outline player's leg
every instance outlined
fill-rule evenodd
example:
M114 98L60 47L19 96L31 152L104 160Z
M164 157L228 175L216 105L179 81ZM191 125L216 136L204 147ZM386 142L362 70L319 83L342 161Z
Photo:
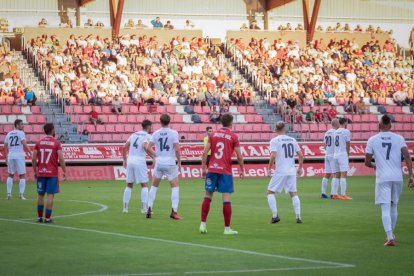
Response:
M48 177L46 178L45 179L46 185L46 189L45 190L47 194L47 198L45 214L45 223L55 223L52 219L51 220L54 201L54 195L58 193L59 193L59 187L58 178L56 177Z
M7 188L7 196L8 200L11 200L12 195L13 179L14 175L17 171L16 163L14 162L17 160L13 159L8 159L7 165L8 167L8 176L6 184Z
M157 191L161 180L162 175L160 178L156 178L159 176L155 176L155 170L154 172L154 176L151 187L149 191L148 200L148 207L146 217L151 219L153 206L155 200Z
M26 181L25 177L26 171L26 166L24 158L19 160L16 160L17 170L17 171L19 175L19 197L21 200L25 200L24 194L26 186Z
M217 174L211 173L207 173L205 181L205 196L202 203L201 208L201 212L200 233L205 234L207 233L206 223L207 219L210 209L210 207L214 192L216 188L217 184Z
M36 221L40 223L44 222L43 221L44 204L44 194L38 194L37 206L37 210L38 218Z
M149 191L148 187L148 183L146 181L145 183L141 183L141 213L144 214L147 212L148 204Z
M301 217L301 213L300 200L297 194L297 180L296 176L287 176L286 182L286 189L289 193L291 197L292 201L292 205L295 213L296 221L298 223L302 223Z
M331 187L331 199L340 199L340 197L338 195L338 190L340 175L340 171L338 159L335 158L334 161L334 166L335 172L333 177Z
M395 230L398 217L398 213L397 206L398 206L399 198L403 188L403 182L392 182L391 193L391 218L392 228L394 236L394 240L395 238Z
M129 202L132 194L133 184L131 181L130 183L128 178L127 183L127 184L124 191L123 200L123 213L126 214L128 213Z
M230 175L218 174L217 184L218 186L218 191L223 194L222 195L223 206L224 228L224 234L229 235L239 234L238 233L238 232L230 228L231 223L232 211L231 198L231 194L234 190L233 185L233 180L232 175Z
M324 177L322 179L321 196L321 198L328 198L327 194L326 193L327 188L329 180L331 176L331 173L325 173ZM325 165L325 171L327 171L327 167Z
M171 196L172 210L170 215L170 219L171 218L175 220L180 220L181 218L178 213L179 197L179 190L178 177L176 177L170 181L171 189Z
M381 214L383 226L385 232L387 237L386 243L383 245L390 246L394 246L395 244L392 227L391 214L391 190L392 182L384 182L382 183L376 183L375 190L375 204L379 204L381 208Z
M276 223L280 221L280 219L278 216L277 207L277 203L274 191L267 190L267 198L268 204L272 214L272 218L270 222L271 223Z
M347 172L349 169L349 160L347 156L342 156L340 159L340 169L341 175L340 182L341 192L341 196L343 200L351 200L352 198L346 195L348 194L346 193L347 187Z

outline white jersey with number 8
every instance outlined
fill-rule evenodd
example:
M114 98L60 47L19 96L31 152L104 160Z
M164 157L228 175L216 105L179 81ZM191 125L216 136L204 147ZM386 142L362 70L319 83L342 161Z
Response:
M350 131L344 128L338 128L334 133L334 157L336 158L342 156L347 156L347 152L346 145L347 142L350 142L351 138L351 134Z
M175 152L174 145L179 143L179 137L178 132L169 128L161 128L155 132L152 136L151 142L155 145L156 163L162 165L176 165L176 157Z

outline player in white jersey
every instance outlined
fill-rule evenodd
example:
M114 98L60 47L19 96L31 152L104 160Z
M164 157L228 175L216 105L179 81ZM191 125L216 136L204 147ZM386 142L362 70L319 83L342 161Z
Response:
M128 207L131 196L133 185L133 183L141 183L141 213L145 214L147 210L148 196L148 170L146 160L147 153L151 158L155 159L154 153L148 144L150 144L152 128L152 122L148 120L143 120L141 124L142 128L142 131L136 132L131 135L125 144L123 150L123 165L127 172L127 180L126 178L127 185L124 192L123 201L123 212L128 214Z
M325 199L329 198L326 193L327 186L330 178L334 175L335 171L334 154L334 133L339 127L339 120L337 119L333 119L331 123L332 127L332 128L328 130L325 134L324 138L325 150L325 158L324 162L325 166L325 174L323 179L322 180L322 189L321 198ZM333 178L331 186L331 190L336 184L336 188L338 184L333 181L338 179L334 178Z
M351 197L347 196L346 192L347 182L347 172L349 169L349 156L351 135L350 131L346 129L347 125L347 118L339 118L339 128L335 131L334 136L334 155L335 173L335 177L332 181L331 196L332 199L351 200ZM341 189L341 195L338 195L338 181Z
M146 217L151 218L152 210L156 195L161 180L164 176L170 183L171 187L171 192L172 210L170 215L171 219L180 220L181 218L178 213L179 195L179 189L178 178L179 170L181 167L181 163L179 141L179 136L176 130L169 129L170 117L167 113L160 116L161 128L152 135L150 146L155 146L155 158L156 162L153 175L153 182L149 193L148 208Z
M13 178L16 172L19 176L19 198L25 201L24 193L26 185L25 174L26 174L25 157L25 150L31 155L32 153L28 145L27 146L25 135L23 131L24 126L22 120L18 119L14 122L15 129L9 132L6 136L4 143L5 158L8 168L7 189L8 198L10 201L12 194Z
M412 161L404 139L402 136L395 134L390 131L391 127L391 118L387 115L382 116L379 126L381 132L373 136L368 140L366 150L365 165L371 168L375 168L376 175L375 196L375 204L381 205L383 226L387 236L385 246L395 246L395 239L394 232L397 220L397 206L403 185L403 175L401 165L402 157L404 158L407 166L409 177L409 187L414 188L414 178L412 168ZM372 158L375 158L375 165L372 161Z
M271 177L271 170L274 164L276 164L275 172L268 186L267 197L268 203L272 213L272 218L270 223L276 223L280 221L278 214L275 192L281 193L283 190L291 196L297 223L302 223L300 213L300 201L297 194L296 177L302 175L303 171L303 155L295 139L286 135L286 131L284 122L280 121L276 123L276 132L277 136L270 141L270 149L271 153L269 163L268 177ZM299 161L299 166L297 171L295 165L295 154L297 154Z

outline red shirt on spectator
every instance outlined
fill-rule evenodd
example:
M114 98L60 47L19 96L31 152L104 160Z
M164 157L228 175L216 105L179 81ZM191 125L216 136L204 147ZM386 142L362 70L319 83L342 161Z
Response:
M331 119L337 118L336 117L338 113L336 109L336 108L333 107L329 109L328 112L329 115Z
M92 119L98 119L99 114L97 114L99 113L95 111L91 111L89 114Z

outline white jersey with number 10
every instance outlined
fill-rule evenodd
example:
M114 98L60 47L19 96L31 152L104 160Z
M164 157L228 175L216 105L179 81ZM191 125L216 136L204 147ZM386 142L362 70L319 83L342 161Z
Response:
M275 175L296 175L295 156L296 152L300 151L297 141L293 138L289 136L285 135L279 135L271 140L270 145L270 152L276 152L276 166Z
M178 132L169 128L161 128L155 132L152 136L151 142L155 145L156 162L161 165L176 165L176 157L175 152L174 145L179 143L179 137Z

